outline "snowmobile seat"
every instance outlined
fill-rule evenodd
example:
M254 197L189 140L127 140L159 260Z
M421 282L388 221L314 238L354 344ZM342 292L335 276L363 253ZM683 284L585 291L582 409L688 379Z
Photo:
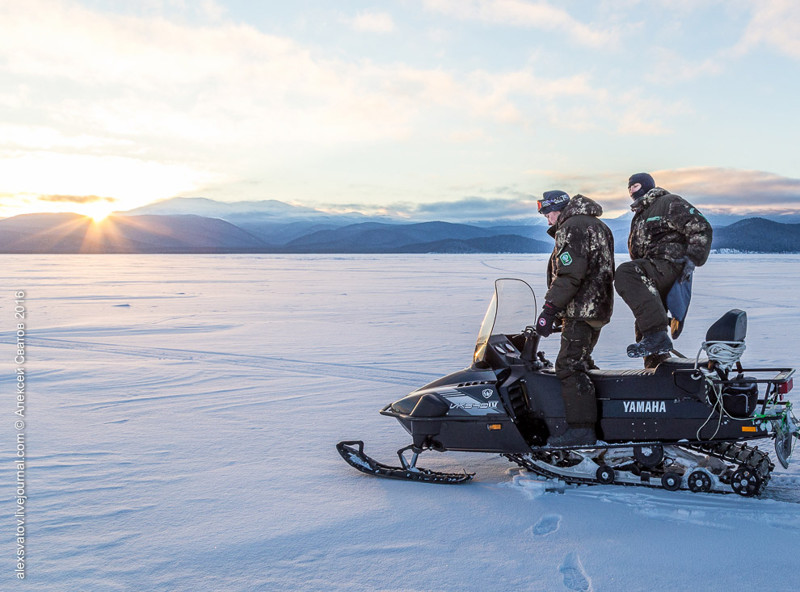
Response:
M683 371L694 370L696 361L694 358L670 357L660 363L656 370L657 370L663 366L661 372L668 370L671 372L678 370ZM707 366L708 360L701 358L696 362L699 367Z
M669 358L655 368L626 370L590 370L589 375L594 384L597 398L610 400L619 399L648 399L661 398L672 399L690 397L704 402L706 395L706 386L699 373L694 371L695 361L683 358Z

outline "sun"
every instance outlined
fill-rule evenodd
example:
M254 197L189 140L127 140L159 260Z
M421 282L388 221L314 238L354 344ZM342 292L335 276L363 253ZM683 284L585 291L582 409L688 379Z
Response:
M107 204L94 204L90 207L86 208L85 215L91 217L94 223L99 223L105 220L112 212L112 208Z

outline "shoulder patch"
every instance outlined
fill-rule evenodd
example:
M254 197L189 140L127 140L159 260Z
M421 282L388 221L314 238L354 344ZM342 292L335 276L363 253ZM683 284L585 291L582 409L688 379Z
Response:
M564 251L559 257L559 259L564 266L567 266L571 264L573 260L570 254L571 253Z

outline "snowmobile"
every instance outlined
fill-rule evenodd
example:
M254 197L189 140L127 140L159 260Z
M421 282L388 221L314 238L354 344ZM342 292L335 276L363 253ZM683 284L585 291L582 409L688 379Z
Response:
M635 485L696 492L736 493L746 497L761 495L775 466L768 453L751 443L773 440L776 460L786 469L800 428L786 396L792 389L794 368L744 368L741 363L747 325L746 312L734 308L710 326L694 360L676 353L652 369L590 370L598 405L597 442L582 446L548 446L548 439L564 432L567 427L559 380L552 364L538 348L540 339L533 325L519 331L520 319L536 319L538 309L533 289L521 279L496 279L494 294L481 326L471 366L429 383L381 409L380 414L395 418L410 435L413 443L397 451L399 467L381 463L365 454L363 440L341 441L335 446L346 462L362 472L383 477L437 483L462 483L471 480L475 473L452 473L429 470L416 465L423 451L460 451L497 453L529 471L560 484L606 484Z

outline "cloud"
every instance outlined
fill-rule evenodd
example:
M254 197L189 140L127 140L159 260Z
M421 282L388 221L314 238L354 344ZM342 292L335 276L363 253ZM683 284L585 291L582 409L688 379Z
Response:
M413 222L438 221L478 224L546 225L544 218L538 214L537 201L541 196L518 190L515 186L487 188L470 188L476 193L453 200L442 200L422 203L406 201L398 201L378 206L362 203L355 203L331 205L319 205L318 209L333 213L358 213L369 216L381 216ZM617 187L625 183L610 175L593 175L561 176L551 171L540 172L551 180L538 184L544 190L557 188L568 191L570 195L581 193L601 203L606 218L615 217L629 212L630 200L626 191ZM451 188L456 191L463 188Z
M752 4L753 15L742 38L733 50L734 54L744 54L761 45L769 47L791 58L800 59L800 5L794 0L754 0Z
M668 135L672 133L672 129L663 121L674 116L691 114L692 110L684 101L676 100L667 102L656 98L644 96L639 90L620 93L616 96L620 104L618 116L617 132L624 135L636 135L657 136Z
M0 136L2 143L0 154L13 154L19 150L64 150L69 151L76 150L101 152L105 150L124 149L131 146L131 142L127 140L110 138L81 132L67 132L51 127L40 125L24 125L0 122Z
M591 120L594 105L607 101L608 94L594 87L585 73L555 78L537 76L531 65L512 71L492 72L478 69L462 72L351 60L322 55L288 38L263 33L252 27L223 20L200 26L164 18L98 13L69 2L57 4L34 0L7 5L0 12L6 26L0 41L0 63L27 96L5 97L30 112L42 112L54 128L64 126L103 141L128 143L128 156L163 158L174 155L178 145L185 158L216 161L222 151L230 154L232 162L249 162L257 149L261 157L280 159L308 151L308 146L340 150L342 145L400 140L443 120L436 109L446 109L449 122L468 121L467 129L475 129L474 116L492 123L529 125L559 116L561 98L581 98ZM502 15L562 13L544 6L511 1L488 5L472 3L472 10L499 10ZM365 13L356 19L363 26L389 23L388 15ZM44 90L51 84L59 84L60 100L52 103ZM442 138L465 127L457 123L456 129L443 129Z
M723 51L711 57L700 59L696 56L685 58L672 49L664 48L658 48L654 49L655 59L652 73L647 73L646 78L650 83L659 85L668 84L676 84L691 81L701 77L710 76L718 76L724 72L727 52Z
M332 180L322 190L348 197L346 184L336 180L353 174L380 188L372 197L387 202L410 192L442 195L429 181L434 175L429 167L409 182L374 181L378 173L346 156L368 154L374 163L407 161L444 162L457 151L486 150L488 167L517 174L503 157L520 146L537 152L554 130L598 131L613 137L620 134L663 135L671 133L671 118L689 111L678 102L633 92L616 92L590 71L553 69L532 59L519 66L492 71L474 61L450 66L415 66L325 50L234 21L213 2L204 2L197 11L187 8L195 3L151 1L128 6L126 14L92 10L74 0L0 3L4 33L0 38L0 74L6 83L0 91L0 191L40 195L111 195L131 202L209 190L224 199L262 197L265 192L281 190L280 199L318 199L319 186L294 178L309 175ZM609 41L607 30L577 21L559 7L518 0L426 0L428 9L457 18L553 31L591 46ZM387 30L392 17L380 12L359 13L350 24ZM331 161L340 166L337 171L323 170ZM265 181L256 188L246 186L253 179Z
M743 5L727 5L723 7L737 13L749 5L749 18L740 37L731 45L718 48L705 58L698 55L681 56L679 52L671 48L660 47L654 48L654 62L652 70L646 77L649 82L660 85L682 83L708 76L718 76L725 73L735 61L761 47L765 47L794 59L800 59L800 4L792 0L765 0L747 2ZM680 21L703 19L702 15L692 13L705 9L722 10L717 1L712 1L707 5L694 1L677 3L673 0L669 0L667 7L682 14Z
M653 174L657 184L681 195L690 196L694 203L708 207L711 211L726 212L757 213L778 210L788 210L797 211L800 200L800 179L785 177L773 173L761 171L706 167L695 167L668 171L658 171Z
M279 146L278 155L285 153L287 146L332 145L402 138L420 109L418 101L428 101L441 91L440 73L397 66L381 67L369 62L350 62L315 53L290 39L266 34L249 26L226 21L200 26L164 18L96 13L71 2L56 4L32 0L24 5L11 3L0 10L5 27L0 40L0 63L25 97L6 94L4 102L25 105L28 111L48 112L46 117L54 126L65 125L116 138L172 138L171 153L175 142L183 141L185 152L212 144L241 148L241 154L268 143ZM44 89L58 83L61 100L54 104L46 92L30 94L30 89ZM358 22L385 23L385 19L364 18Z
M488 23L558 32L566 34L574 43L591 47L611 46L616 43L617 33L610 29L603 30L596 26L585 24L577 20L564 10L553 6L545 2L531 2L520 0L422 0L426 9L461 19L476 20Z
M101 202L114 203L118 201L116 198L91 195L84 195L80 196L72 195L42 195L37 199L47 202L83 204L88 204Z
M152 199L174 195L182 191L189 191L217 179L221 180L222 176L215 177L209 172L178 163L170 163L108 155L82 154L67 154L48 151L31 151L13 155L5 155L0 161L0 181L3 193L17 194L21 200L23 195L66 196L108 196L119 200L122 205L130 207L142 201L142 195ZM50 203L58 203L59 199L50 199Z
M388 13L364 12L357 15L347 21L354 30L363 32L380 33L390 33L394 31L395 27L393 19Z
M649 171L653 176L657 185L686 199L706 213L749 215L761 215L781 213L800 213L800 179L787 177L764 171L735 169L718 167L689 167L687 168ZM631 201L625 187L628 173L618 176L607 175L589 176L563 176L562 181L563 186L588 195L602 204L607 216L615 217L629 210Z
M537 214L536 198L532 196L528 199L509 199L476 197L472 196L451 202L440 202L416 205L410 213L416 217L428 219L467 220L531 219Z
M543 222L537 215L536 197L501 188L487 192L496 194L509 193L515 194L513 198L499 197L467 196L457 200L422 203L400 201L389 204L377 205L359 203L319 205L318 210L333 213L357 213L369 216L385 216L391 218L417 222L428 221L468 222L472 223L493 222L516 224L525 224Z
M782 176L770 172L714 167L691 167L676 169L648 171L653 175L657 185L688 200L706 213L747 215L760 215L784 213L800 214L800 179ZM621 173L583 174L560 173L556 171L535 171L538 177L548 180L540 186L561 189L572 195L580 193L593 199L602 205L605 217L614 218L630 211L631 200L626 189L627 178L634 170ZM506 205L510 216L520 213L528 202L524 197L508 200L487 200L487 212L496 205L496 216L505 217Z

